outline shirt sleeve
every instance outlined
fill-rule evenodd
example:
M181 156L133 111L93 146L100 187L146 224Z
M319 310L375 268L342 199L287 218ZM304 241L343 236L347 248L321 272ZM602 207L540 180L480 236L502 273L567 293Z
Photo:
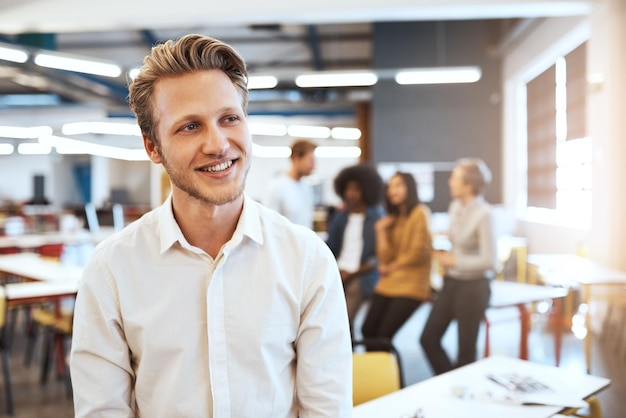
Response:
M296 346L297 359L296 392L300 418L318 417L337 418L350 417L352 409L352 353L345 298L336 262L328 248L321 241L316 250L308 252L306 275L310 284L305 292L301 310L301 317Z
M483 272L495 270L497 263L497 257L496 238L493 223L493 217L490 210L486 209L481 211L476 226L476 231L478 238L478 250L476 253L460 252L455 252L456 270L464 272Z
M121 325L121 321L110 276L104 268L92 257L85 269L76 300L70 363L70 368L74 394L75 417L105 416L110 417L134 417L135 413L131 404L132 383L134 375L130 365L130 354Z

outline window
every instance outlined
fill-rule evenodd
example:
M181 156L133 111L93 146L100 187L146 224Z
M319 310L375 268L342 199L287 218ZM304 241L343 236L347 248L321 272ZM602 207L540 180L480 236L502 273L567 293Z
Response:
M592 140L586 134L586 42L559 59L552 66L527 83L527 155L528 159L527 180L527 204L529 213L548 222L588 228L591 221Z

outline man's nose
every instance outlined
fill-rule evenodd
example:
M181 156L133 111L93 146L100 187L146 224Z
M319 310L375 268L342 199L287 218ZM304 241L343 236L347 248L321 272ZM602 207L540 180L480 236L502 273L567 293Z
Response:
M202 150L204 154L211 155L222 155L228 150L229 146L228 136L226 134L223 130L216 126L209 126L206 131L206 133L203 138L203 143Z

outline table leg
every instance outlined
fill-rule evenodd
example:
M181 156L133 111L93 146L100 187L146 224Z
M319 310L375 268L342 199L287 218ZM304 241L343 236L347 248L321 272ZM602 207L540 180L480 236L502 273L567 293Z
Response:
M53 343L55 347L56 359L55 358L56 364L57 377L63 377L65 374L65 370L66 366L65 361L65 349L64 344L65 344L63 335L55 332Z
M528 351L528 336L530 328L530 315L527 308L524 304L517 304L520 314L520 333L521 331L520 340L520 351L519 358L527 361L529 356Z
M587 332L585 336L584 344L585 350L585 356L587 373L591 373L591 352L592 334L592 330L590 310L591 289L589 284L582 284L583 300L587 307L585 315L585 324Z
M488 320L486 313L483 318L483 321L485 326L484 331L485 329L485 340L484 353L484 357L489 357L490 353L490 325L489 318Z
M555 363L557 367L560 365L560 360L562 340L563 326L563 322L562 301L559 297L559 299L553 299L553 305L552 310L550 315L552 320L552 326L554 334Z

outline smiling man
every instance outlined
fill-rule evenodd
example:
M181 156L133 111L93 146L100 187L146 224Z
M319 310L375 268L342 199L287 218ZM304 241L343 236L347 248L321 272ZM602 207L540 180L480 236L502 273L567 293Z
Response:
M345 301L338 269L329 248L310 230L295 225L249 198L243 191L251 159L251 139L247 124L247 77L244 60L228 45L201 35L191 35L154 47L129 89L130 103L142 132L145 148L152 162L163 165L172 182L172 193L163 204L99 245L87 264L76 302L71 362L76 417L139 417L349 417L351 409L351 348Z

